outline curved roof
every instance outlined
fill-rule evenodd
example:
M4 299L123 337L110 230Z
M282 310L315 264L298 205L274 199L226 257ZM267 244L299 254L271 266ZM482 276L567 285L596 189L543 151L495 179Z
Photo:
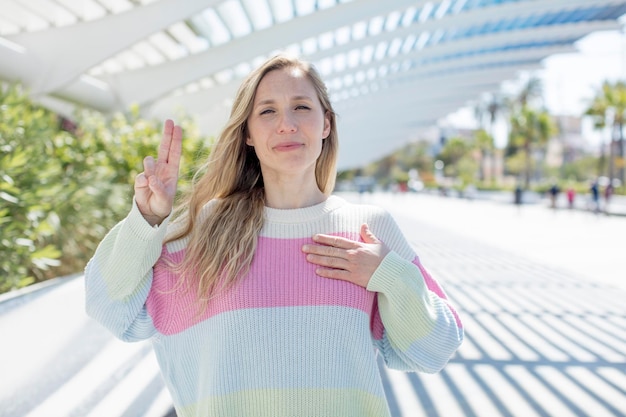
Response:
M75 102L105 112L128 109L131 104L139 104L147 117L174 117L179 108L196 117L199 125L206 134L216 134L225 120L231 98L243 75L277 50L286 50L315 63L327 83L339 118L341 145L339 168L348 168L376 159L410 140L420 131L485 92L498 90L500 82L516 78L518 71L539 68L543 59L554 54L575 51L574 43L591 32L622 28L618 20L626 11L626 1L599 0L184 0L0 0L0 80L24 82L36 99L62 113L70 115Z

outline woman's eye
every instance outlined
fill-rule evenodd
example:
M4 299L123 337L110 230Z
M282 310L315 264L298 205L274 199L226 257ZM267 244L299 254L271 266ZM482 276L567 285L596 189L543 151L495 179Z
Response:
M303 105L298 105L297 107L296 105L296 110L309 110L310 108L309 106Z
M262 115L269 114L273 112L273 110L271 109L266 109L262 111L261 110L260 115Z

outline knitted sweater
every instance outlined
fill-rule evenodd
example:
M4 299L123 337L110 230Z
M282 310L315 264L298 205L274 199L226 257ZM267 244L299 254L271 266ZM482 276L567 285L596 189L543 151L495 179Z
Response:
M236 286L211 300L206 311L199 315L194 293L175 286L178 278L167 265L167 260L180 261L185 251L185 239L162 245L168 226L171 231L177 226L166 221L158 227L149 227L134 204L127 218L114 227L101 243L86 268L86 312L122 340L135 341L150 338L165 382L171 394L179 417L239 416L310 417L390 416L376 359L380 353L388 367L408 371L436 372L444 366L463 340L463 331L460 320L439 285L426 271L389 214L372 206L350 204L335 195L322 203L306 208L287 210L265 208L265 221L250 270ZM360 225L367 222L373 233L391 249L371 278L366 289L348 282L319 277L300 249L316 233L332 234L360 241ZM204 210L210 212L210 202Z

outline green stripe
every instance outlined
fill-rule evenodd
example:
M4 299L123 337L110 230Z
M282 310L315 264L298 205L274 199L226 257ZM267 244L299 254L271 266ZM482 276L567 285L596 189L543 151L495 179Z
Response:
M262 390L251 390L207 398L196 404L176 409L178 417L209 417L213 416L226 417L230 416L281 417L374 417L384 417L390 415L385 399L362 391L351 389L264 389Z

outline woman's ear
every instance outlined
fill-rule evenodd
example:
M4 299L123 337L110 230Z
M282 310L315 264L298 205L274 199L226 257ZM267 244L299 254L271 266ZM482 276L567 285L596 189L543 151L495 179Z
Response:
M330 135L331 125L331 116L330 111L326 110L324 117L324 127L323 131L322 138L325 139Z
M250 137L248 137L250 136L246 137L246 143L248 146L252 146L252 147L254 146L252 141Z

